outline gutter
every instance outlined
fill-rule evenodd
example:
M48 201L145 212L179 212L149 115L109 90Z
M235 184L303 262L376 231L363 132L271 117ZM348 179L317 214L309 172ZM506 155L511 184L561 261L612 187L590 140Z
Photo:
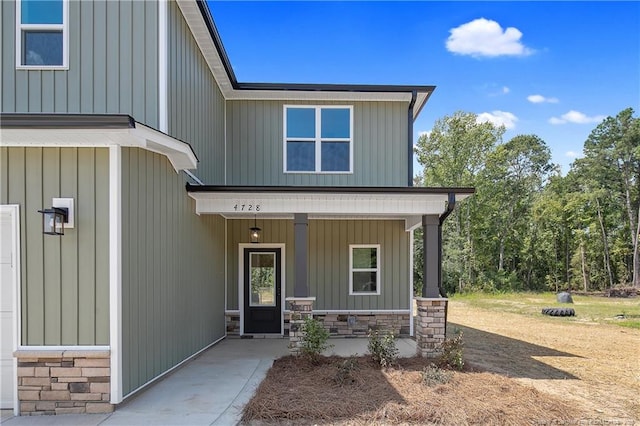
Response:
M439 216L438 235L438 245L439 249L438 254L438 286L439 292L441 297L446 298L447 296L446 292L443 287L442 282L442 226L447 217L452 213L455 207L456 203L456 194L453 192L448 192L448 200L445 212ZM445 325L447 315L445 311Z
M417 98L417 91L412 89L411 96L411 100L409 104L408 111L408 171L408 185L409 187L413 186L413 130L414 116L413 112L415 103Z

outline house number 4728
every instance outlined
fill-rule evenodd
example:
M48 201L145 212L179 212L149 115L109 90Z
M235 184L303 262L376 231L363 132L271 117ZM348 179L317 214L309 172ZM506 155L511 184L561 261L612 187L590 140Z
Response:
M260 211L261 206L259 205L261 204L235 204L234 206L234 210L237 211L256 211L256 212Z

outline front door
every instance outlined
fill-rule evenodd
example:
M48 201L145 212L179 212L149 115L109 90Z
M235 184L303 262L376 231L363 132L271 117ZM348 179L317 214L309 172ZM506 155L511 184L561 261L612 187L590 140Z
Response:
M244 333L257 333L261 334L274 333L281 333L281 273L280 269L281 259L281 248L244 248Z

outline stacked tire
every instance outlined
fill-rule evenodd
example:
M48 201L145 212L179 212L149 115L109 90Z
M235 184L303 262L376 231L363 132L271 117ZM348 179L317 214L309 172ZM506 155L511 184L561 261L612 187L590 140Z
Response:
M562 317L575 316L575 310L572 308L545 308L543 309L542 310L542 314L547 315L559 317Z

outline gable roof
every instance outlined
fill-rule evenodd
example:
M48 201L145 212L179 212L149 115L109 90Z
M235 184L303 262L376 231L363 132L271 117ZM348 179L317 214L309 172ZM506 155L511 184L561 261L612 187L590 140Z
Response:
M235 75L210 12L204 0L177 0L178 5L224 97L229 100L280 100L341 101L401 101L410 103L413 108L413 120L416 118L434 90L436 86L426 85L363 85L341 84L298 84L276 83L246 83L238 82Z

